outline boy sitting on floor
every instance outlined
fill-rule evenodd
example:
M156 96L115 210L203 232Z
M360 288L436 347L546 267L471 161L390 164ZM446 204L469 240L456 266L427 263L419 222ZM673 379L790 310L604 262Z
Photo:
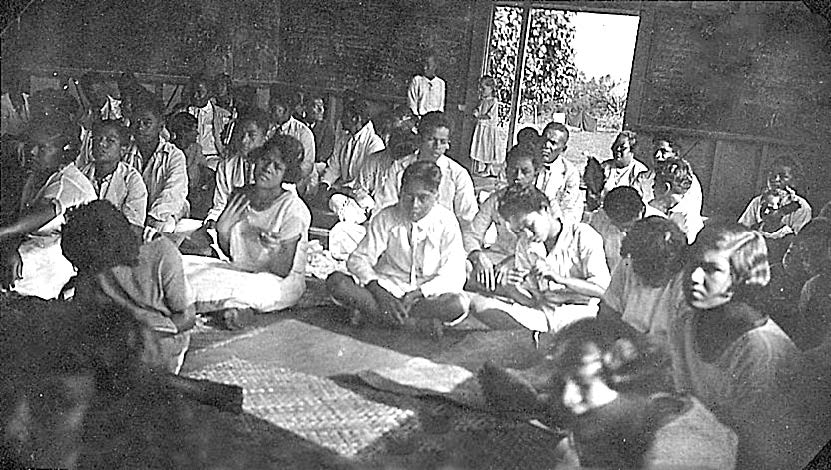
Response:
M465 256L460 229L452 212L437 203L442 173L436 162L418 161L407 167L402 178L400 199L395 205L384 208L371 219L367 234L346 262L351 275L337 272L330 275L326 282L328 291L336 302L369 318L372 322L393 327L415 323L416 319L435 318L451 326L463 320L468 310L468 300L462 292L466 277Z
M551 210L548 197L538 189L514 185L508 188L500 201L499 212L519 238L516 246L514 266L501 280L495 294L508 297L507 301L479 294L471 294L472 314L479 320L495 329L511 329L523 327L540 332L554 332L581 318L594 316L597 312L598 298L602 296L611 281L605 258L602 239L596 231L586 224L565 222Z

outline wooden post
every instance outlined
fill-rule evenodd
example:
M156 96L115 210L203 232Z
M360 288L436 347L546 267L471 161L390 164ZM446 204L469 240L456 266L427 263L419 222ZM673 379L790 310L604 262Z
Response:
M520 96L522 91L522 84L524 77L524 71L525 53L528 40L531 15L531 0L523 1L522 21L520 33L520 39L517 56L513 87L512 88L510 117L508 134L507 139L507 148L509 151L513 143Z

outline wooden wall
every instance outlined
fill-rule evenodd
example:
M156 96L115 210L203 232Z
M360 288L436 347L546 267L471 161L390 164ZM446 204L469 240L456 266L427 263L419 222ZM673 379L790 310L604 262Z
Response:
M831 196L829 146L831 142L831 29L825 19L810 12L802 2L660 2L642 11L625 126L642 134L641 141L648 147L655 135L670 135L680 142L700 179L705 193L705 214L738 216L749 200L763 185L767 165L778 156L789 155L801 162L805 176L800 189L817 211Z
M51 86L86 69L116 73L131 71L166 100L176 100L177 85L185 82L187 75L203 69L229 73L238 84L255 84L264 106L270 84L335 93L355 88L384 105L404 103L407 84L416 67L419 51L430 47L441 55L441 74L447 82L447 109L456 122L452 154L463 161L467 154L473 125L456 110L458 104L476 104L476 82L482 69L493 2L486 0L149 0L134 3L117 0L35 0L22 18L3 33L0 48L3 67L18 65L33 73L32 86ZM802 189L816 208L831 197L829 146L831 142L831 35L828 23L799 2L605 2L543 2L552 7L595 12L638 12L641 17L624 126L643 134L642 158L646 159L652 135L671 134L680 142L701 180L705 194L705 213L736 216L762 185L766 164L778 155L793 155L803 163L807 177Z

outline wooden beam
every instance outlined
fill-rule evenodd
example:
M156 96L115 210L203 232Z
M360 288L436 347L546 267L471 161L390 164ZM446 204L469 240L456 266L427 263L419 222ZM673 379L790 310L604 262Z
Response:
M795 141L790 141L771 137L715 131L675 127L669 126L647 125L634 124L630 126L631 130L655 133L660 133L676 135L687 135L704 137L716 140L737 141L763 144L764 143L784 146L804 148L818 148L823 144L819 142Z

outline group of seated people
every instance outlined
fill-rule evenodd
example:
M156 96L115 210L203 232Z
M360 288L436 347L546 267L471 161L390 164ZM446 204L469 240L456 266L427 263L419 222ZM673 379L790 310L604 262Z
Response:
M600 373L616 337L650 342L670 359L672 392L691 396L737 437L737 465L741 468L788 468L806 463L829 435L825 424L831 356L831 223L823 216L811 219L811 207L795 190L797 163L784 157L773 164L761 194L753 199L737 223L706 224L701 214L702 188L689 163L669 139L657 140L651 169L636 159L638 135L623 130L612 144L612 158L600 163L591 158L584 172L566 158L569 128L552 121L541 132L524 128L506 158L507 184L479 203L468 171L449 156L452 122L440 111L429 112L417 119L399 108L374 120L367 100L347 99L340 128L326 147L315 130L324 128L321 100L311 99L313 128L296 118L296 100L274 89L268 114L251 105L228 113L201 76L192 82L192 100L182 112L167 116L159 99L146 90L125 94L118 114L112 96L99 91L93 109L102 116L79 128L77 116L56 106L31 118L19 146L4 144L3 160L23 158L26 176L15 208L4 207L0 235L4 288L46 299L71 296L73 302L118 306L133 314L162 345L162 368L176 373L184 360L196 314L212 314L230 329L245 326L253 315L295 306L304 292L311 208L330 208L340 219L330 232L330 247L345 257L347 271L330 274L325 286L348 323L396 328L452 328L469 319L493 329L527 329L538 346L554 338L552 349L583 363L566 377L566 364L550 364L560 375L564 403L569 379L578 390L577 418L619 398L610 377ZM181 221L191 213L189 180L213 174L211 204L195 228L181 231ZM592 462L590 445L577 438L576 453L581 461ZM583 342L558 351L581 330ZM650 404L647 394L633 402ZM319 159L322 147L331 154Z

